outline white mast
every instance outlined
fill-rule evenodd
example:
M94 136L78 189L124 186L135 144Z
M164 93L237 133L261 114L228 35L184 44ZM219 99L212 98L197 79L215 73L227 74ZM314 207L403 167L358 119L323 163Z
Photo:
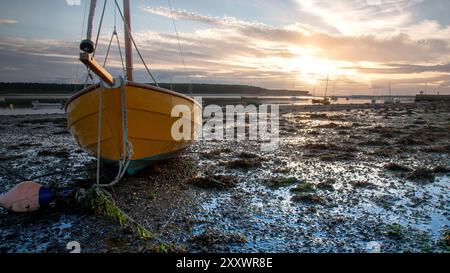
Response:
M123 2L124 14L124 20L125 18L124 26L126 35L125 36L125 43L126 65L126 77L128 81L133 81L133 55L132 51L131 30L131 26L130 5L130 1L128 0L124 0Z

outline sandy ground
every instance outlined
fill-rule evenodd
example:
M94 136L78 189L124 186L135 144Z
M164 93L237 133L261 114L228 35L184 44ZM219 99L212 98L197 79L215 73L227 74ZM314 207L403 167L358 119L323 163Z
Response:
M449 252L450 156L450 106L446 104L397 104L388 106L359 105L284 107L280 123L280 148L272 153L261 152L260 143L247 141L241 142L219 141L197 143L177 159L156 165L134 177L128 176L110 191L120 208L157 235L159 239L169 244L168 251L185 252ZM62 115L37 115L33 116L0 116L0 193L4 193L21 180L49 174L53 175L33 180L49 186L60 188L88 187L95 180L95 160L79 149L66 128L66 121ZM52 206L41 211L29 214L13 214L0 209L0 252L67 252L66 244L71 241L79 241L83 252L150 252L161 251L158 240L140 240L130 229L122 228L112 220L75 207ZM102 180L107 182L114 174L114 168L104 168Z

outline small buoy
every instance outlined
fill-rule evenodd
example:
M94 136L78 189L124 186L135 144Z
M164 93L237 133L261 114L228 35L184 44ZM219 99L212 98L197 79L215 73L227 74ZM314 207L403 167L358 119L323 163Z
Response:
M40 208L48 205L54 201L55 197L54 192L42 185L35 182L29 181L25 181L27 182L22 182L14 187L4 195L0 197L0 206L12 212L16 212L20 213L25 212L30 212L39 210Z

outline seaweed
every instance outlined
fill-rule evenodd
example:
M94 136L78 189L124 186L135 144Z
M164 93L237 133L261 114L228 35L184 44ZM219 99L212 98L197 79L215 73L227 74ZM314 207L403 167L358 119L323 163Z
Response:
M299 182L297 178L293 177L274 177L265 181L265 185L271 188L277 188L286 187Z
M75 198L82 207L93 211L97 214L107 216L119 223L120 226L128 225L133 228L134 228L139 238L143 239L147 239L154 238L153 233L148 230L144 227L135 221L120 209L106 191L97 187L91 187L90 189L86 190L81 189L76 192Z
M385 235L390 238L396 240L400 240L404 238L404 234L405 232L404 227L398 224L392 224L385 227Z
M313 192L317 191L316 190L315 185L311 183L305 183L307 182L300 184L290 190L291 192L296 193Z

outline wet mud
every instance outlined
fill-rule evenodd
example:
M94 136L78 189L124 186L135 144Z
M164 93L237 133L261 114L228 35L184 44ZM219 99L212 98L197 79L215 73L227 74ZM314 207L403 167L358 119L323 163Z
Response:
M282 108L280 120L280 146L275 152L262 152L257 141L199 141L178 158L155 165L135 176L127 176L109 191L120 208L156 235L154 239L142 240L130 229L121 227L110 219L76 207L54 204L38 212L27 214L15 214L0 210L0 252L68 252L67 243L74 241L80 242L82 252L441 252L449 252L450 198L450 106L446 104L397 104L389 105L344 106ZM57 189L87 188L95 182L96 161L78 147L67 130L64 115L37 115L33 116L0 116L0 193L3 193L20 181L30 179ZM117 172L114 167L102 165L102 183L110 182Z

